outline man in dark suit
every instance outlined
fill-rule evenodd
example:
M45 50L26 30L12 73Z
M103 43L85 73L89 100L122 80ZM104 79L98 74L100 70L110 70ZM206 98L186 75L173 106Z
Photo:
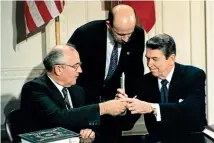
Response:
M146 51L147 65L151 72L145 75L140 85L140 91L138 94L138 99L128 98L124 100L130 103L127 107L131 112L133 114L144 114L146 126L150 134L163 134L168 133L173 134L197 132L201 132L206 124L205 105L205 81L206 77L204 71L198 68L192 66L188 66L175 63L176 49L176 45L172 37L166 34L161 34L149 39L146 43ZM122 94L126 96L122 90L118 90L121 94L117 94L119 97L124 98Z
M47 72L46 74L31 81L24 84L21 94L21 110L25 118L27 122L24 124L28 127L29 131L31 131L55 127L59 127L60 126L80 133L82 138L94 138L95 134L90 128L100 125L100 116L105 114L109 114L113 116L117 115L125 111L126 107L126 103L121 101L115 100L111 100L103 103L97 104L85 105L85 98L84 91L81 87L76 85L76 80L81 72L82 72L80 59L78 52L74 48L67 45L59 45L54 47L50 52L45 58L43 62Z
M144 30L137 26L136 25L136 18L134 10L130 6L126 5L118 5L113 8L109 13L107 20L99 20L90 22L78 28L69 39L68 44L73 44L77 47L77 51L79 52L82 63L83 62L82 66L83 72L78 79L77 84L82 86L86 93L86 98L88 103L97 103L115 98L116 89L120 87L120 78L123 72L125 75L125 88L130 97L132 97L135 95L134 91L136 81L138 78L143 76L144 72L143 62L142 60L144 49ZM126 124L122 124L120 119L116 122L117 118L108 116L104 116L102 122L103 128L106 133L110 133L114 134L121 133L121 129L126 125L128 125L127 129L131 129L133 127L132 120Z

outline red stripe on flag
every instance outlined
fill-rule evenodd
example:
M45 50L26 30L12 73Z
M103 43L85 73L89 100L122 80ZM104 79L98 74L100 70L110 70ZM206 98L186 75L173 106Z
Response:
M134 8L135 12L136 10L136 15L137 15L142 25L146 31L147 33L151 30L154 25L156 20L155 17L155 9L154 0L146 1L133 1L129 0L131 1L122 1L123 4L125 4L129 5Z
M57 0L58 1L54 1L59 12L60 14L62 11L62 9L61 2Z
M28 28L29 32L30 32L36 29L37 28L36 24L35 24L31 14L29 10L29 8L26 0L24 2L24 11L26 22L26 24Z
M27 0L25 0L24 3L24 13L26 21L26 27L28 28L29 32L31 32L35 30L39 27L40 27L40 25L36 25L36 21L33 21L37 18L36 15L37 17L39 13L40 14L44 22L45 23L49 21L53 18L49 10L48 11L48 6L50 5L45 5L47 4L43 1L45 0L41 1L38 1L36 0L32 3L29 4L34 4L33 6L35 5L37 7L38 11L34 9L30 9L30 7L28 5ZM64 0L62 1L57 1L58 2L52 1L50 2L55 2L52 4L55 4L58 10L59 10L59 12L58 16L62 11L65 3ZM28 34L27 32L27 28L26 31L27 35ZM32 16L31 14L30 12L32 12ZM41 18L37 19L38 20L41 20L39 19ZM33 19L34 17L36 18L34 19ZM40 24L42 24L41 21ZM61 2L62 2L62 6L61 3ZM51 7L50 8L51 10Z
M52 19L52 17L44 1L35 1L35 3L38 9L40 14L42 17L45 23L46 22L47 22Z

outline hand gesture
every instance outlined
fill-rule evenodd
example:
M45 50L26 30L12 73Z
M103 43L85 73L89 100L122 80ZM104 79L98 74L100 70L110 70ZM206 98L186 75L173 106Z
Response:
M117 90L117 94L115 95L115 99L119 100L120 99L128 98L128 95L126 94L124 89L118 88Z
M127 108L129 109L127 110L130 110L132 114L140 114L151 113L153 110L151 105L152 103L147 102L139 100L140 99L132 98L125 98L127 99L122 99L123 101L128 102Z
M120 100L109 100L109 101L102 103L100 103L100 108L101 108L100 110L104 111L105 114L109 114L113 116L114 116L118 115L126 110L126 108L127 102L124 102Z
M95 132L90 129L82 129L81 131L80 129L80 134L81 138L86 139L94 140L95 138Z

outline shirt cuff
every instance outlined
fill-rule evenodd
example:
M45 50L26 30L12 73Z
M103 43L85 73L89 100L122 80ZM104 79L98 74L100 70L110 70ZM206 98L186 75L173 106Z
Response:
M155 115L157 123L158 122L162 121L161 120L161 117L160 108L159 104L152 104L152 106L151 104L152 108L156 110L156 115Z

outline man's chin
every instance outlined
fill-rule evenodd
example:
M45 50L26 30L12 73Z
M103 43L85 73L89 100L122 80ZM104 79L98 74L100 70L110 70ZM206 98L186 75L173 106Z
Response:
M117 43L122 45L127 43L128 42L117 40L116 41Z

